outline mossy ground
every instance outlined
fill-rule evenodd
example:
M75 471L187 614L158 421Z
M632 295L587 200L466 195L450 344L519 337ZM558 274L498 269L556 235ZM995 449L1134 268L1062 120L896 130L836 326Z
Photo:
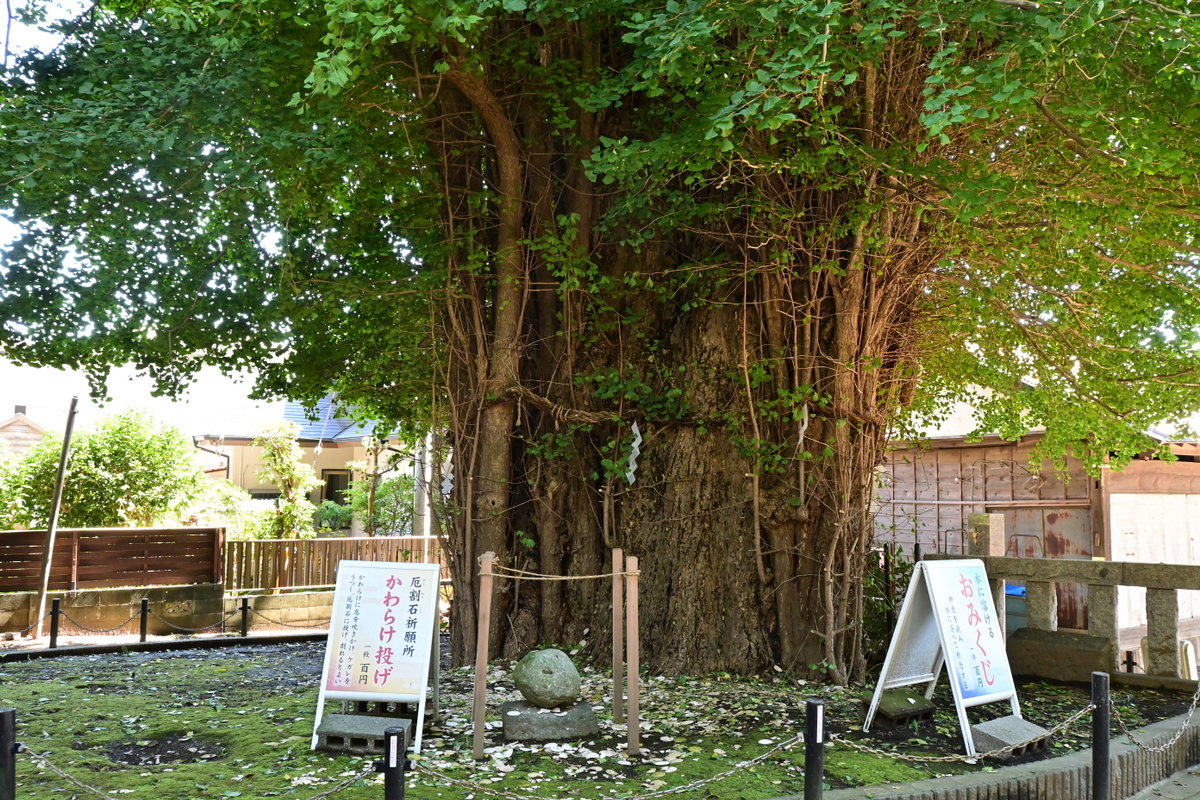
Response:
M364 771L371 760L309 750L323 649L318 643L148 654L125 653L0 664L0 706L17 708L19 740L83 783L115 798L129 796L171 800L204 798L308 798ZM469 716L471 676L468 671L450 671L442 681L442 713L426 735L425 746L408 781L408 798L454 800L502 796L604 798L631 796L727 774L690 795L723 800L756 800L803 792L803 745L776 753L752 767L737 766L801 732L806 698L824 695L829 731L908 754L961 752L961 740L951 704L941 697L934 721L885 733L862 734L860 704L855 691L805 685L782 678L772 681L715 676L703 679L650 678L643 683L644 753L638 758L627 757L624 728L611 724L608 675L585 668L584 698L599 710L602 732L592 741L546 745L505 744L495 721L486 762L472 761ZM833 786L907 782L952 772L991 768L985 765L908 763L833 746L826 751L826 783ZM1026 703L1027 715L1047 727L1087 702L1082 689L1041 685L1021 690L1037 699ZM23 755L18 760L18 799L29 800L88 796ZM372 774L334 795L349 800L383 797L379 776ZM515 695L504 671L496 667L488 678L491 709ZM1087 721L1061 738L1059 751L1085 745ZM1166 697L1156 717L1169 716L1183 700ZM449 783L429 770L472 784L470 789ZM195 758L194 763L157 763L180 756Z

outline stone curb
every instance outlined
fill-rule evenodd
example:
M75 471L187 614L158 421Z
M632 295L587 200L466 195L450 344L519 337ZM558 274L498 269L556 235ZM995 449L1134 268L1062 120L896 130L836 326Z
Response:
M931 779L907 784L888 784L823 792L823 800L1076 800L1086 800L1091 797L1091 749L1060 757L1029 764L1003 767L989 773L978 773ZM1186 726L1178 741L1161 753L1147 753L1122 736L1111 740L1112 800L1123 800L1179 771L1200 763L1200 722ZM1185 723L1186 714L1146 726L1135 733L1141 743L1149 747L1160 746L1172 738ZM799 800L800 795L790 795L776 800Z

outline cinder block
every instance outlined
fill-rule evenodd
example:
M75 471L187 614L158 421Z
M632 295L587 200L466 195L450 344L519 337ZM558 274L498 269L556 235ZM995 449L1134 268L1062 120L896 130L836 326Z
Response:
M316 731L318 740L316 749L333 752L344 752L356 755L383 755L385 734L388 728L399 727L403 730L403 746L406 750L412 735L413 720L393 717L352 714L324 714Z
M1049 732L1041 727L1015 715L1010 715L974 725L971 730L977 752L982 753L1019 744L1031 740L1035 740L1014 751L1007 757L1014 757L1032 751L1045 749Z

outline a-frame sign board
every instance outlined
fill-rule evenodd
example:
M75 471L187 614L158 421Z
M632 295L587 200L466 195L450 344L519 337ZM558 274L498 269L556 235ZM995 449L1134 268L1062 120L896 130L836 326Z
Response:
M880 677L862 729L869 730L884 690L925 683L925 696L930 698L943 665L947 668L967 754L977 755L966 708L1008 699L1014 716L1020 718L1020 709L1000 627L983 563L978 559L918 561L901 609Z
M419 752L420 747L439 618L438 602L441 565L403 562L340 561L315 721L312 745L315 749L326 699L391 703L417 703L413 750Z

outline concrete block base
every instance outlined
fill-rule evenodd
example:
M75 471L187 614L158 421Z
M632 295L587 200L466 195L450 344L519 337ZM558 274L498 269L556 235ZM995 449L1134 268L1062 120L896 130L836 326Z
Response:
M1016 757L1026 753L1045 749L1049 732L1045 729L1022 718L1011 715L987 721L973 726L971 730L977 752L982 753L1015 745L1033 739L1034 741L1012 752L1008 757Z
M385 734L388 728L398 727L403 728L404 746L411 740L413 723L408 719L370 715L344 714L324 714L316 731L318 739L316 749L331 752L342 752L360 756L383 755Z

